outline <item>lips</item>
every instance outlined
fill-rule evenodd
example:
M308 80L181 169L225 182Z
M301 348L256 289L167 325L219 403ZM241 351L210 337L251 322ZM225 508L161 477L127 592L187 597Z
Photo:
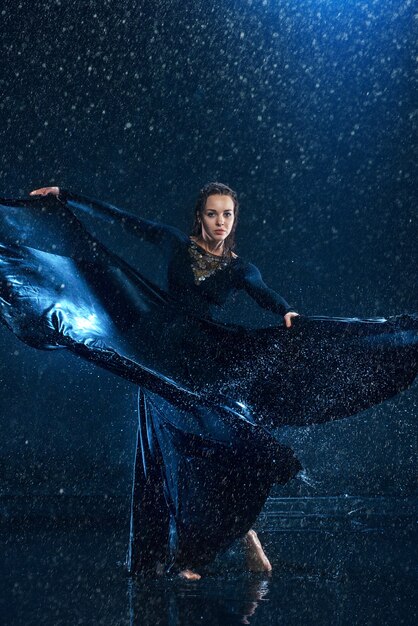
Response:
M223 230L215 230L215 233L219 234L223 234L227 231Z

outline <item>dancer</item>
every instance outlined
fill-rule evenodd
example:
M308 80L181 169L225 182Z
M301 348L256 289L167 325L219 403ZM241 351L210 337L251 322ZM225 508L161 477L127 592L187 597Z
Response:
M346 417L395 395L412 384L417 370L417 315L400 315L386 319L335 318L297 314L284 299L265 285L257 268L234 253L234 238L238 215L237 195L228 187L215 182L201 189L195 211L195 221L190 238L176 228L143 219L101 202L53 187L34 190L32 200L4 200L0 208L1 274L1 319L20 339L37 348L66 348L138 384L138 441L132 498L130 539L127 564L130 573L180 572L185 578L198 578L197 570L238 537L246 537L249 563L256 569L271 569L252 528L273 483L284 484L302 468L290 449L281 445L269 430L285 424L302 425ZM154 243L166 256L167 283L162 290L95 238L73 213L79 210L111 222L116 227ZM262 306L280 315L280 325L259 329L216 322L215 311L234 290L243 289Z

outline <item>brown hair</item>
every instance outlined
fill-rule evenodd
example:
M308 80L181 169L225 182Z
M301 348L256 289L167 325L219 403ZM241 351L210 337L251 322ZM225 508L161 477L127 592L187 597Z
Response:
M239 204L236 192L226 185L218 182L209 182L199 192L195 206L194 221L192 227L191 235L197 237L201 235L201 223L200 219L206 204L207 198L211 195L226 195L232 198L234 205L234 222L230 233L226 238L224 242L224 249L226 254L228 254L235 249L236 244L235 239L235 233L238 220Z

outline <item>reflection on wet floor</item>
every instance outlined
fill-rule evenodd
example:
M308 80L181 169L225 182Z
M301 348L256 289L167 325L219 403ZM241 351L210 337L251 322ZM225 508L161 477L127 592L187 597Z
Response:
M127 529L109 522L100 525L59 523L4 524L0 528L2 551L0 608L1 624L17 626L65 625L148 626L261 624L267 626L282 624L412 625L416 623L417 551L417 535L412 518L391 516L379 524L339 528L328 516L326 527L302 529L296 525L285 528L270 515L258 531L274 568L272 576L245 573L243 556L239 544L204 571L202 581L186 582L177 578L149 580L128 578L123 565L126 549Z
M130 625L139 626L143 624L156 624L163 626L168 626L180 624L251 624L258 608L268 595L270 582L265 579L247 578L229 579L208 579L203 583L186 583L174 580L167 582L137 582L131 581L129 585L130 609Z

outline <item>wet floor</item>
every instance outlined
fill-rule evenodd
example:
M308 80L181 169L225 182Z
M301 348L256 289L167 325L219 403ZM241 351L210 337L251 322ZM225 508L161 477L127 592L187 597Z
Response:
M1 575L1 624L21 626L64 625L154 626L256 624L266 626L301 624L411 625L417 623L417 533L411 511L402 513L399 503L388 512L381 506L372 512L367 501L344 502L339 515L332 516L324 503L305 503L294 498L293 506L280 507L280 502L273 503L259 520L259 532L274 569L272 576L252 575L245 572L242 552L239 545L234 546L223 558L206 570L201 581L190 583L175 579L131 580L126 574L123 564L126 548L127 530L108 520L101 524L60 522L13 524L9 522L1 527L3 560Z

